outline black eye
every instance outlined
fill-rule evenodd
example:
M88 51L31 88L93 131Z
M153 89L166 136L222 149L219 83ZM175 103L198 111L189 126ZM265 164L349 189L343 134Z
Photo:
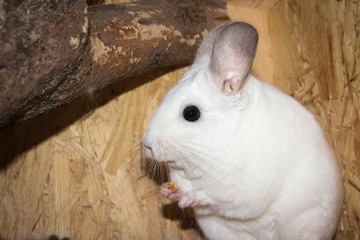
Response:
M193 122L193 121L197 121L200 117L201 114L199 109L197 107L190 105L192 106L187 106L183 111L183 116L185 120Z

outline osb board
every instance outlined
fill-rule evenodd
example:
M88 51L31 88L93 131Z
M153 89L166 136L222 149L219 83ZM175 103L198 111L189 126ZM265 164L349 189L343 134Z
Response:
M3 145L7 140L12 141L1 151L9 151L8 156L12 155L10 151L14 151L18 154L0 174L0 235L6 239L36 238L55 234L61 237L69 237L73 239L193 239L200 238L190 213L179 210L176 205L164 200L159 193L159 184L148 176L144 168L145 163L141 161L140 143L150 118L165 93L179 78L184 73L182 69L142 85L143 79L132 79L127 83L105 89L99 98L107 104L98 107L83 117L68 125L82 114L87 100L80 100L39 119L34 120L14 129L1 134ZM113 100L106 102L118 94Z
M314 114L322 126L329 141L334 150L343 174L344 188L344 199L343 214L340 221L336 239L359 239L360 231L360 91L360 40L359 36L360 24L360 5L359 1L329 0L318 1L280 0L271 5L274 1L250 1L233 0L229 5L229 12L233 19L249 21L255 24L261 25L260 32L270 44L270 55L263 57L268 58L273 72L263 78L269 81L297 99ZM268 2L267 6L260 11L258 5L260 3ZM260 66L266 71L269 65Z

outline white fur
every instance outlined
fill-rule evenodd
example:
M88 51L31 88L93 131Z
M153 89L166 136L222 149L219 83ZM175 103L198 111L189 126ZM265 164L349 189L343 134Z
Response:
M284 240L305 239L331 239L336 229L342 201L342 184L336 161L322 133L321 128L312 115L296 101L272 86L249 75L245 85L238 94L228 96L220 89L206 63L193 66L176 86L170 90L149 124L149 129L144 137L144 145L151 148L146 149L146 155L157 160L169 162L171 180L178 185L182 195L179 205L193 199L197 204L194 209L198 223L208 239L280 239ZM197 122L187 122L182 115L183 109L189 105L195 105L201 110L201 117Z

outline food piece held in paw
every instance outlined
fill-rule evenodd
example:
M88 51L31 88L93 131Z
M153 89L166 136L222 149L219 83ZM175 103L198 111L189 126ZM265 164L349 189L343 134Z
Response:
M162 184L160 188L160 191L162 196L171 200L176 201L180 200L180 191L178 191L178 187L175 183L167 182L163 184Z
M171 182L169 182L169 186L171 191L174 192L178 189L178 187L175 183Z

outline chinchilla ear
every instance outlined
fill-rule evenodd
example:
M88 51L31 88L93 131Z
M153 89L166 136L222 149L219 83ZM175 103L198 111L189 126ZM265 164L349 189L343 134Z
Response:
M238 93L245 83L253 63L255 56L258 40L258 33L254 27L244 22L234 22L224 27L217 35L214 41L210 63L210 70L213 76L215 83L222 88L222 91L228 95L232 95Z
M217 27L210 32L205 38L202 42L197 52L194 63L192 64L209 64L213 49L215 40L224 28L228 26L229 24L228 22Z

